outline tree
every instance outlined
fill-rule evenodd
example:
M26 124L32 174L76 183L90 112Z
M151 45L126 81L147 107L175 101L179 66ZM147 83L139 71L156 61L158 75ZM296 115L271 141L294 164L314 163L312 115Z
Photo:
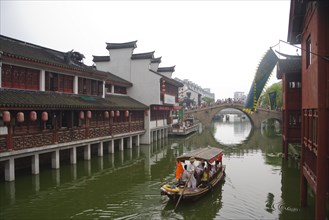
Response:
M282 107L282 81L278 82L273 84L269 87L263 92L261 100L261 104L264 106L270 106L269 94L273 92L276 92L276 104L277 108L281 109Z
M214 103L214 99L207 97L202 97L202 101L206 102L208 105L209 107L210 105L210 104Z

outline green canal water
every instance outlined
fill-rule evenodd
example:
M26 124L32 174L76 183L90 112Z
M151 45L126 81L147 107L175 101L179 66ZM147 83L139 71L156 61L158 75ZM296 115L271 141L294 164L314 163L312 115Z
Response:
M170 138L156 142L151 145L144 145L120 152L116 149L115 154L106 154L102 157L93 156L90 161L79 160L77 164L61 163L60 169L41 168L39 175L31 175L29 170L16 173L16 180L12 182L0 182L0 219L280 219L284 220L299 219L314 219L314 198L309 192L309 206L302 210L299 205L299 163L293 160L283 161L280 155L282 148L282 142L281 137L270 130L252 130L249 122L214 122L213 127L199 132L185 138ZM174 212L174 204L166 197L160 196L160 187L162 183L169 182L174 179L175 157L199 147L208 145L220 147L225 150L223 162L227 166L225 180L209 194L194 203L180 203L178 207Z

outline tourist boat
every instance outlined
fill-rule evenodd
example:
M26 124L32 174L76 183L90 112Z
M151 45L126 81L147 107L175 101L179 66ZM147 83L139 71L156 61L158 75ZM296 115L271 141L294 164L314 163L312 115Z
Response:
M220 182L224 179L225 175L225 165L222 165L223 149L208 146L203 148L198 149L177 157L176 160L177 167L181 163L186 164L190 164L190 158L194 158L196 160L192 163L195 165L196 163L205 162L207 163L207 170L212 166L216 166L216 161L220 162L217 170L213 175L209 177L208 185L197 183L196 189L188 188L186 183L182 183L179 181L174 184L167 183L161 186L161 195L166 195L172 200L187 200L191 200L193 201L203 196L210 191Z
M183 124L178 124L180 123L175 124L169 129L169 133L168 134L172 136L186 136L199 130L201 125L201 123L197 120L196 120L192 117L190 117L186 119Z

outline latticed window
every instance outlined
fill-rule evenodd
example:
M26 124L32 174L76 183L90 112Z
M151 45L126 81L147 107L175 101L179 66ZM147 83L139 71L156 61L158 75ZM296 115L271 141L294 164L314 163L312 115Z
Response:
M32 90L39 90L40 72L39 70L22 67L13 66L11 65L3 64L2 67L1 75L2 81L2 87L7 88L27 89Z
M303 128L304 126L303 133L303 142L304 146L309 148L311 150L316 154L317 153L318 137L318 111L314 109L307 109L309 110L304 110L304 114L303 115L304 119L304 123Z
M48 91L55 91L69 93L73 93L73 82L74 78L73 76L56 73L50 72L46 72L45 77L45 90Z

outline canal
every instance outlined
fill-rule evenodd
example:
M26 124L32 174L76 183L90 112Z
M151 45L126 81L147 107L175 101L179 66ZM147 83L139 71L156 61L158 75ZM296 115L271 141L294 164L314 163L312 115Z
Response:
M281 159L282 144L281 137L269 125L267 129L253 130L248 121L225 121L223 122L214 122L211 129L205 129L186 138L170 138L148 145L126 149L122 152L117 151L113 154L106 154L102 157L93 156L90 161L79 160L76 165L62 164L60 169L41 168L39 175L31 175L29 170L24 170L16 173L16 180L12 182L0 182L0 219L152 219L288 219L314 219L314 205L312 194L309 193L309 206L305 209L301 209L299 205L299 171L298 162L293 160L286 162ZM227 167L225 180L211 193L194 203L182 203L173 211L175 205L165 197L160 196L160 188L161 184L174 179L175 157L196 148L208 145L220 147L225 150L223 162Z

